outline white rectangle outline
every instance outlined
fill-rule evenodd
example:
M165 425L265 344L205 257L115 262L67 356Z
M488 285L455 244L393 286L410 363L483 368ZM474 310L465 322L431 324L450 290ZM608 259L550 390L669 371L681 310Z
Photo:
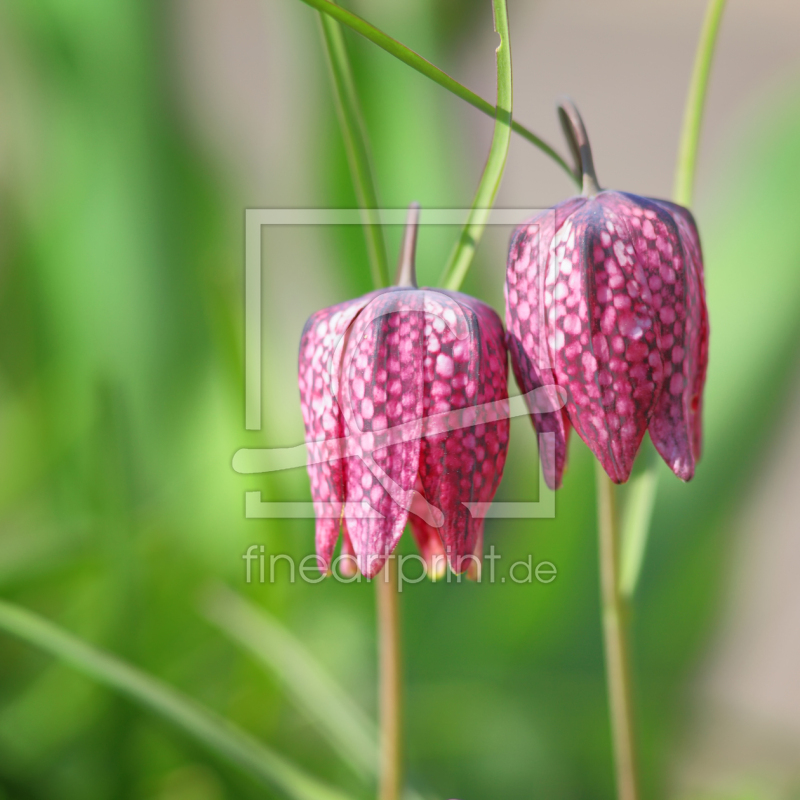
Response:
M361 209L251 209L245 211L245 430L262 430L262 238L262 226L363 225ZM555 491L547 488L541 458L539 458L539 502L467 503L472 514L486 518L555 518ZM313 502L261 502L261 491L245 492L245 518L273 519L278 518L315 518ZM427 226L463 226L472 208L422 209L419 224ZM546 209L535 208L491 209L486 225L517 226ZM380 225L404 225L407 213L406 208L378 209ZM542 434L538 439L540 450L545 444L542 438L553 434Z

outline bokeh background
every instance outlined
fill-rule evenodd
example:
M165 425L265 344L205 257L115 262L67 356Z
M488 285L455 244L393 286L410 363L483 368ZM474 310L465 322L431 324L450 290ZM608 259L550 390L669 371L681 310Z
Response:
M245 584L242 553L251 544L301 557L313 551L312 521L245 520L244 492L258 489L269 499L307 500L305 470L249 477L232 472L231 457L240 446L291 446L303 441L296 385L296 349L308 314L370 288L365 249L359 229L272 229L264 234L264 429L256 434L244 429L243 336L244 210L251 207L352 207L355 203L332 101L316 13L297 0L1 0L0 28L0 593L180 688L355 798L371 795L272 673L209 618L209 588L223 584L279 619L370 716L375 714L374 593L369 585ZM684 486L663 469L651 543L634 606L634 643L645 796L656 798L793 798L800 793L800 499L800 388L797 353L800 331L800 6L792 0L730 0L721 31L700 154L695 209L705 249L712 338L707 388L705 457L692 484ZM403 593L409 776L419 793L442 798L611 798L613 783L599 622L592 463L576 436L554 520L489 522L486 539L507 559L552 560L560 572L552 585L417 584ZM691 0L510 0L516 117L557 144L554 98L568 92L580 104L592 139L601 184L653 196L669 196L681 116L704 4ZM26 644L0 633L0 798L203 800L278 797L161 720ZM493 122L368 43L346 32L372 144L381 201L393 208L417 199L426 207L468 206L483 165ZM489 0L351 0L350 7L487 97L494 96L494 40ZM550 205L573 191L566 177L537 150L514 138L499 206ZM526 419L517 419L500 499L525 500L537 497L534 436ZM500 309L508 230L489 230L464 288ZM424 228L418 257L421 281L435 282L458 231ZM393 259L400 231L388 232Z

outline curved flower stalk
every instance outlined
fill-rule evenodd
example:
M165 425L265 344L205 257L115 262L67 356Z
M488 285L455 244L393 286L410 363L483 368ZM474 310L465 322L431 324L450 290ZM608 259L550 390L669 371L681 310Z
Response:
M506 318L512 367L523 392L554 383L568 390L567 404L560 412L530 413L536 430L556 433L555 463L543 465L550 488L561 486L570 428L574 427L615 483L627 481L646 429L659 453L679 479L691 480L701 453L701 408L707 361L709 325L705 301L702 253L697 229L690 211L671 202L600 189L594 171L592 156L582 119L573 104L565 99L559 107L562 124L583 177L583 192L530 219L516 230L510 244L506 282Z
M461 572L481 557L483 520L471 516L466 503L491 501L500 482L508 445L507 392L507 358L502 323L494 311L480 301L457 292L417 288L414 267L418 205L410 209L398 270L398 285L319 311L309 319L302 334L299 361L299 386L309 454L308 468L317 517L316 544L320 569L329 570L341 527L343 532L342 557L354 556L360 571L369 578L377 574L395 547L408 520L423 556L435 575L443 573L446 557L454 571Z

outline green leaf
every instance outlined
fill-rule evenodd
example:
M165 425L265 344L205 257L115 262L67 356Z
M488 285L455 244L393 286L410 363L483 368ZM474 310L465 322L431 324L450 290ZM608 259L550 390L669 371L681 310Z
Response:
M446 267L440 283L449 290L459 289L465 277L482 236L502 179L510 142L513 96L512 72L508 18L505 0L493 0L495 29L502 40L496 51L497 69L497 107L494 132L489 154L472 206L468 219Z
M367 135L361 111L351 66L340 25L330 16L320 13L320 21L333 84L336 107L358 204L361 212L373 283L377 289L390 285L385 242L378 212L379 206Z
M464 86L416 52L386 34L360 17L328 0L301 0L308 5L349 27L401 61L489 116L497 118L498 108ZM554 161L580 186L580 181L570 166L558 152L530 130L516 121L511 121L511 129L541 150Z
M378 755L376 726L349 696L326 672L290 631L264 609L256 606L224 586L218 584L208 592L202 603L203 614L225 634L248 650L279 679L285 690L297 705L329 740L345 761L362 777L372 778L377 775Z
M118 691L157 713L265 784L296 800L347 800L347 795L322 783L310 776L239 728L166 684L117 658L90 645L46 620L24 609L0 600L0 629L50 653L68 663L86 675Z

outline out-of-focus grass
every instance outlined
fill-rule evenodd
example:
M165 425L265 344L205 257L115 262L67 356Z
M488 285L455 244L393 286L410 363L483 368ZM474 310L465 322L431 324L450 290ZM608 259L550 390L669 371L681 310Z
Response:
M280 685L197 614L198 591L210 578L223 579L283 620L362 706L374 712L373 593L368 585L306 584L244 585L241 553L251 543L301 556L312 552L312 522L244 521L243 492L254 488L284 500L309 497L303 469L268 479L234 475L229 458L239 446L297 443L302 432L292 366L312 268L326 272L313 302L328 304L369 289L369 271L360 230L313 231L325 262L291 270L265 233L267 284L282 294L267 297L266 341L265 431L244 433L241 377L241 230L229 230L230 208L244 204L234 188L225 188L177 109L163 11L150 3L7 2L0 10L2 129L0 165L0 586L5 595L196 696L321 777L361 796L361 786L320 732L282 694ZM611 797L612 788L598 612L592 469L586 450L575 438L555 520L490 522L487 539L502 555L499 568L527 555L556 563L560 575L552 585L415 585L404 590L410 768L415 784L448 798ZM709 633L718 582L724 570L728 521L753 470L792 371L798 332L793 312L800 298L797 175L800 170L800 100L766 102L762 121L732 150L727 172L697 210L706 253L712 333L705 457L690 487L663 474L654 532L637 599L635 621L647 796L664 796L665 756L681 728L683 684ZM0 784L8 797L91 798L265 797L262 790L161 722L16 641L0 639ZM348 37L375 156L381 201L388 206L467 206L483 164L468 162L455 100L363 41ZM286 158L315 161L317 205L354 205L339 134L321 137L314 152L286 152ZM466 30L441 25L444 4L425 4L391 23L392 33L436 61ZM512 446L500 499L536 499L535 440L526 419L512 423ZM499 303L504 254L492 234L481 245L466 290ZM420 283L435 282L458 230L424 228L420 243ZM312 11L300 39L320 47ZM328 103L323 130L336 131L333 104ZM388 231L390 265L396 255L399 231Z

